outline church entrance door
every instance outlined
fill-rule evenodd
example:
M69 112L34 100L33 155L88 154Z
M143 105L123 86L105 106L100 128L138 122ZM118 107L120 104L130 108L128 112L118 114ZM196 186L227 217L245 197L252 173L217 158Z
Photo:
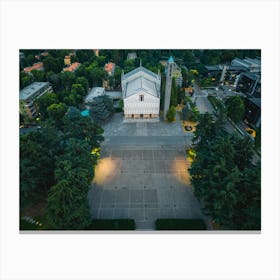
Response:
M140 114L140 118L143 118L143 114Z

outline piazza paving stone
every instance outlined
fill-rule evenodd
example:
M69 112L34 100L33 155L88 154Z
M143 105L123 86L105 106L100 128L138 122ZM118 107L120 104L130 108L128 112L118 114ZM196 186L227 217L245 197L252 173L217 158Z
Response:
M144 203L157 203L157 190L144 190Z
M99 213L98 218L101 219L112 219L114 217L114 213L115 209L113 208L109 208L105 209L101 208L100 210L99 208Z
M133 203L143 203L143 192L145 191L141 190L131 190L130 193L130 202Z
M107 204L111 204L115 203L116 195L116 191L114 190L104 190L102 196L102 205L103 203Z
M170 144L158 144L154 141L149 145L149 137L160 136L168 136L168 139L173 136L183 136L185 135L179 121L170 124L164 122L143 124L127 123L122 123L122 114L115 114L110 122L104 125L104 132L105 140L102 144L101 149L101 163L103 158L106 158L109 170L112 168L112 172L106 173L107 169L100 169L100 179L104 178L104 182L96 182L95 179L89 191L88 198L92 217L100 219L121 219L130 218L135 220L137 230L153 230L155 226L154 221L159 218L204 218L201 212L199 203L194 196L192 187L190 187L190 180L187 170L189 164L186 159L185 149L183 146L173 145L171 140ZM140 147L131 144L116 145L114 136L122 137L120 141L128 141L130 136L144 137L145 144Z

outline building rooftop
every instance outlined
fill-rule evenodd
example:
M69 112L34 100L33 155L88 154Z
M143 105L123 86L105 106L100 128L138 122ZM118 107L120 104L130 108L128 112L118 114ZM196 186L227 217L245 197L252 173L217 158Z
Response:
M104 70L107 72L113 72L115 67L115 63L111 62L110 62L106 64L105 63Z
M128 53L127 58L128 59L133 59L137 58L137 54L134 52L130 53Z
M22 70L25 72L31 72L33 70L38 70L42 68L43 68L43 62L40 62L36 63L29 67L26 67Z
M122 79L125 79L141 71L142 71L147 74L157 79L159 79L159 76L155 73L147 69L142 66L139 66L141 67L136 68L133 70L123 75Z
M96 97L101 96L105 94L105 88L103 87L94 87L94 89L93 87L87 96L86 95L85 102L87 103L92 102L92 100Z
M168 60L168 63L174 63L174 59L173 56L170 56Z
M128 82L125 94L125 97L131 96L140 90L142 90L154 96L158 97L158 94L156 88L155 83L143 77L139 77L129 82Z
M73 63L68 67L64 68L63 71L68 71L73 72L77 70L79 68L80 64L79 62L75 62Z
M50 84L47 82L35 82L30 85L24 88L20 91L19 99L21 100L25 100L29 98L41 89Z
M261 108L261 98L249 98L250 101L260 108Z
M107 95L107 96L112 98L113 99L121 99L122 97L122 92L120 91L105 91L105 95Z

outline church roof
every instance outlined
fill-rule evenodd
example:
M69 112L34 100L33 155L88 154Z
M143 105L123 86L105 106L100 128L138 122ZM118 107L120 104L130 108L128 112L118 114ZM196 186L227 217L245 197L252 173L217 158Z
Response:
M138 92L139 91L143 91L152 95L159 98L156 87L154 82L150 81L144 77L141 77L141 76L129 82L128 82L125 93L125 97L128 97Z
M152 76L157 79L158 77L159 76L155 73L147 69L142 66L141 66L137 68L125 74L124 73L123 79L127 78L141 71L142 71L151 76Z

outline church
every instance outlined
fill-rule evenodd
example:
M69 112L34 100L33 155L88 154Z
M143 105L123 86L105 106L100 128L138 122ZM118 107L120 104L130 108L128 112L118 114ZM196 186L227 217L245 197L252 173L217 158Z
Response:
M160 95L161 77L159 72L157 74L145 68L140 64L141 66L125 74L123 72L121 79L122 92L124 105L124 121L141 121L139 120L148 121L159 121L160 99Z

